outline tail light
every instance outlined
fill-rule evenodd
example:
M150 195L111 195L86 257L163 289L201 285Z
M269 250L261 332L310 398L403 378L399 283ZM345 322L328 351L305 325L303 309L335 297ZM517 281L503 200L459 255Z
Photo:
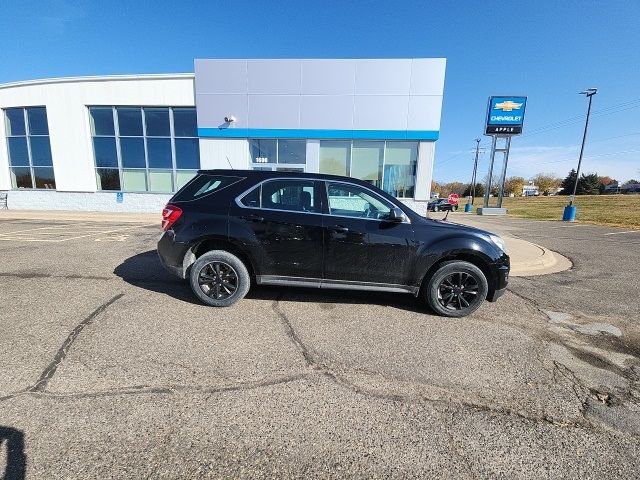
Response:
M162 212L162 230L165 231L169 230L182 214L182 209L173 205L169 204L165 206Z

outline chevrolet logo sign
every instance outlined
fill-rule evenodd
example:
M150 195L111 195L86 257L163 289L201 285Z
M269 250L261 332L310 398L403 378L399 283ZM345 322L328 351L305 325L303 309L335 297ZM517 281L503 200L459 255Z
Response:
M496 109L501 110L506 112L510 112L514 110L518 110L522 107L523 103L517 103L510 100L495 104L494 109Z

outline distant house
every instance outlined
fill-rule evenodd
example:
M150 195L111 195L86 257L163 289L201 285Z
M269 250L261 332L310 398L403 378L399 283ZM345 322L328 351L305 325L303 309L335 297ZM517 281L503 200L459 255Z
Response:
M640 193L640 183L628 183L630 184L626 184L621 187L620 188L621 193Z
M616 182L615 180L609 184L605 186L604 191L605 194L614 194L621 193L621 187L617 180Z
M539 196L539 188L532 182L531 182L527 185L523 186L522 193L523 196Z

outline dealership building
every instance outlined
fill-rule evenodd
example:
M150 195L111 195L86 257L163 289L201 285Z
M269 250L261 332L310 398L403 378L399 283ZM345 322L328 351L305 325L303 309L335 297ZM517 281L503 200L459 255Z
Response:
M31 80L0 85L0 189L9 209L38 209L155 212L200 169L252 169L337 174L369 181L417 210L424 211L429 198L435 148L439 133L446 60L434 59L210 59L195 60L195 74L128 75Z

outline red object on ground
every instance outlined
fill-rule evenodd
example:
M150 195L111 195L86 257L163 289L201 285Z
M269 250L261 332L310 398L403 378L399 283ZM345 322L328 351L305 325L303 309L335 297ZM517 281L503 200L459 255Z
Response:
M455 193L453 193L448 196L448 202L452 205L458 205L459 197L459 195Z

